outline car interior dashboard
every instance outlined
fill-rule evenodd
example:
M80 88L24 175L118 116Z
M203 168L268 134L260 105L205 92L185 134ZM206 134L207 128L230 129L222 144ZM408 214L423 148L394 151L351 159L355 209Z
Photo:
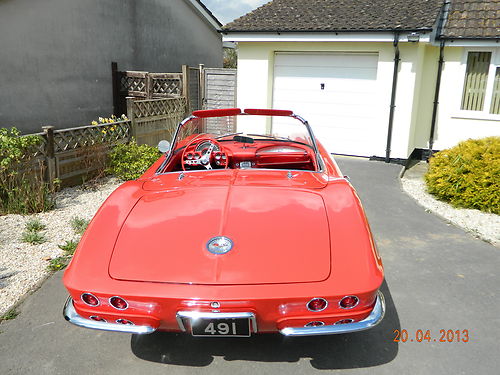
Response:
M308 144L292 140L261 137L252 138L252 137L236 135L228 139L217 139L207 134L195 137L190 141L173 151L169 161L161 173L180 171L215 169L241 169L262 168L271 169L316 170L315 154L313 148Z

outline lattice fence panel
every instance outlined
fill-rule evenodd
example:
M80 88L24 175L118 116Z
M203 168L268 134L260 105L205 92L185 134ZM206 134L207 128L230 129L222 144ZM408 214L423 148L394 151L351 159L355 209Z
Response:
M70 150L74 150L79 148L92 146L96 144L112 144L128 140L130 136L130 121L121 121L112 123L102 124L94 126L88 126L58 130L54 131L54 149L56 153Z
M147 72L137 72L127 71L125 72L120 72L120 91L124 93L126 96L143 97L148 97L149 91L149 81Z
M171 140L178 123L185 117L187 110L187 100L184 96L179 98L155 99L133 101L133 115L135 126L135 134L137 143L142 144L156 145L161 139Z
M186 113L186 109L187 101L185 97L181 97L179 98L156 99L142 100L134 101L133 105L134 117L139 119L140 118L155 116L165 116L178 113L182 113L183 115Z
M158 97L180 97L182 94L182 89L183 83L182 79L182 74L174 73L149 73L151 87L150 90L151 96L155 98Z

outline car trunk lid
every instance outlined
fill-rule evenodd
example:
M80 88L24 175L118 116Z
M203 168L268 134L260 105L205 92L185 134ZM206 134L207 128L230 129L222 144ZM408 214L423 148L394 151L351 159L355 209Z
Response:
M256 284L314 282L325 280L330 275L330 242L328 221L322 197L314 191L275 187L256 187L235 185L234 180L226 185L197 187L151 192L142 197L129 214L117 239L109 267L111 277L122 280L195 284ZM211 254L207 249L208 240L217 236L226 236L233 241L233 249L224 255Z

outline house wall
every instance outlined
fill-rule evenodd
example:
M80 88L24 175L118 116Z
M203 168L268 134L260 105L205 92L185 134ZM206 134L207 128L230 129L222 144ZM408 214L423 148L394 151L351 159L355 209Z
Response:
M452 147L461 141L471 138L481 138L495 135L500 137L500 115L481 115L468 110L466 114L460 110L466 66L466 52L469 50L487 50L491 52L492 48L484 48L445 47L444 52L444 63L439 101L439 107L437 123L436 127L434 149L439 150Z
M60 0L0 0L0 127L16 126L24 133L39 131L42 125L53 125L57 127L75 126L88 123L99 116L108 116L112 111L111 61L117 61L121 70L141 70L165 72L180 72L182 64L196 65L200 63L215 67L222 66L222 41L216 30L184 0L80 0L76 1Z
M379 61L377 69L377 85L381 96L380 102L383 107L376 116L375 122L383 129L378 140L380 146L376 156L384 156L386 143L394 64L394 49L392 43L373 42L369 43L355 42L238 42L238 106L242 108L253 107L272 107L274 57L276 52L377 52L379 56ZM413 149L413 142L422 142L422 135L415 130L418 124L427 121L428 114L419 115L419 111L413 111L421 105L421 99L430 100L426 96L430 90L428 80L421 77L427 74L424 64L427 51L424 44L400 43L400 52L401 60L399 71L396 101L396 109L393 127L391 158L407 158Z
M416 104L414 105L413 118L408 151L411 152L415 148L419 148L424 149L428 148L432 118L433 107L436 83L439 54L439 47L428 44L418 46L422 53L419 73L417 78L418 82L418 89L415 93L415 98Z

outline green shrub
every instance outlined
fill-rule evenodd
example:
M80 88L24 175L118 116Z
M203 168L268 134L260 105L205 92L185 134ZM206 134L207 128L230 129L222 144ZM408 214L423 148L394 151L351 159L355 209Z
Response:
M73 240L66 240L64 245L58 245L58 247L62 250L68 255L73 255L75 251L78 244L78 242Z
M3 320L11 320L16 318L19 314L19 313L15 308L11 308L11 309L1 316L0 317L0 322Z
M124 180L131 180L136 179L142 175L161 155L161 154L156 147L145 145L137 145L135 141L133 141L128 144L121 144L114 147L109 156L110 163L109 172Z
M42 163L36 161L34 157L34 150L43 140L38 136L20 136L20 132L15 128L0 128L0 214L15 213L27 214L45 211L53 208L54 204L51 192L47 184L43 181L44 167Z
M41 233L37 231L27 231L22 234L22 240L23 242L32 244L32 245L45 243L47 241L44 235Z
M430 160L429 170L425 177L428 191L439 199L448 202L457 207L472 208L500 215L500 137L490 137L485 139L463 141L453 148L436 153Z
M40 220L35 218L36 219L30 219L26 224L26 230L30 232L38 232L46 229L46 225L41 222Z
M71 220L71 226L76 235L77 234L82 235L85 231L90 221L83 218L77 217L73 217Z
M63 269L68 265L69 261L69 257L65 256L61 256L50 260L48 265L47 268L49 271L57 271Z

